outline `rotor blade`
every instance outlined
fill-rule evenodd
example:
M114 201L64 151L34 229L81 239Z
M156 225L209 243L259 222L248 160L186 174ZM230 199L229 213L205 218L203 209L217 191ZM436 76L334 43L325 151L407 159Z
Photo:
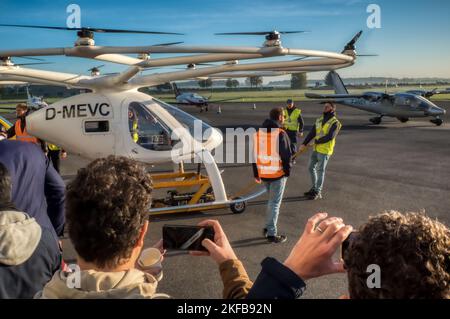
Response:
M347 43L344 49L344 51L349 50L353 50L355 49L355 45L358 40L362 34L364 32L361 30Z
M10 24L0 24L0 26L7 27L33 28L45 29L62 30L83 30L95 32L106 33L128 33L151 34L156 34L179 35L185 35L181 33L164 32L154 31L132 30L117 29L97 28L91 28L87 27L75 28L62 27L48 26L32 25Z
M380 55L376 54L358 54L355 56L362 57L377 57Z
M89 69L88 70L88 71L92 71L94 69L98 69L103 67L106 65L102 64L104 65L95 66Z
M20 56L22 57L16 57L19 58L31 60L42 61L44 61L44 59L37 58L25 56Z
M19 64L14 63L13 66L20 66L33 65L48 64L52 64L55 62L35 62L31 63L17 63Z
M309 32L307 31L264 31L260 32L233 32L219 33L215 33L215 35L265 35L277 32L281 34L285 34L302 33Z
M180 44L185 43L182 41L178 42L173 42L165 43L155 44L152 46L168 46Z

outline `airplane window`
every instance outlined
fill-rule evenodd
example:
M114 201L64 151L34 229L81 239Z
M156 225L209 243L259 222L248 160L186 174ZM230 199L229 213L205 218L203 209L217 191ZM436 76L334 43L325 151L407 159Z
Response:
M206 142L210 138L213 131L211 126L187 113L183 111L178 108L157 99L153 98L153 101L157 103L173 116L177 120L184 126L197 141L202 142ZM201 132L201 134L198 133Z
M85 121L84 123L85 133L94 133L105 132L109 132L109 121Z
M128 113L128 121L130 134L133 141L146 149L160 151L172 149L171 131L160 119L141 103L133 102L129 104Z

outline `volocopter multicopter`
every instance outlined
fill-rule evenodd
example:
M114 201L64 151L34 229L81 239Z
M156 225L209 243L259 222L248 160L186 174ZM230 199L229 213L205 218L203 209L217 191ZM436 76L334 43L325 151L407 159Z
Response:
M193 186L200 186L198 191L178 202L179 206L151 208L151 212L158 213L201 210L222 207L230 205L234 212L241 212L245 207L245 201L254 195L235 200L228 196L218 167L211 152L222 143L222 136L219 131L202 122L202 137L194 136L196 118L175 107L142 93L137 89L180 80L203 77L218 74L224 76L243 71L306 72L333 70L348 67L354 64L356 59L355 44L361 34L361 31L347 44L341 53L281 47L280 32L270 32L262 47L223 46L192 46L172 44L141 46L96 46L94 39L95 32L126 33L172 34L161 32L90 28L75 28L17 25L0 25L11 27L42 28L78 31L74 47L20 49L16 50L0 50L0 57L7 61L11 57L34 56L56 56L79 57L117 63L129 66L124 71L116 74L91 76L25 68L9 64L0 64L0 81L38 83L84 89L92 91L60 100L27 116L27 128L29 133L41 139L63 147L70 153L93 159L110 155L126 156L145 163L154 164L196 159L204 165L208 176L184 172L180 164L180 171L169 174L153 175L156 186L163 188ZM224 64L173 72L164 72L142 75L142 70L159 67L203 63L224 61ZM138 140L133 139L129 118L132 113L139 118ZM295 60L277 61L265 59L284 56L295 56ZM153 54L185 54L189 55L153 58ZM240 60L263 59L252 63L227 63ZM182 146L173 158L175 145ZM135 53L136 57L128 56Z

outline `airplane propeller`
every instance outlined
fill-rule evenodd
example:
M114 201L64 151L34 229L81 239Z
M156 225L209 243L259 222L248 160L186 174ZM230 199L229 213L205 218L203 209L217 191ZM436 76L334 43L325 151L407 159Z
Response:
M96 28L84 27L76 28L62 27L50 26L32 25L10 24L0 24L1 27L8 27L31 28L47 29L56 30L61 30L78 31L78 35L81 36L80 33L87 34L96 32L101 33L125 33L148 34L155 34L176 35L185 35L181 33L164 32L156 31L134 30L115 29L103 28ZM89 35L84 35L87 36Z
M233 32L219 33L215 33L215 35L265 35L266 40L279 40L281 34L291 34L306 33L310 31L302 31L304 30L298 31L278 31L274 30L272 31L268 31L248 32Z

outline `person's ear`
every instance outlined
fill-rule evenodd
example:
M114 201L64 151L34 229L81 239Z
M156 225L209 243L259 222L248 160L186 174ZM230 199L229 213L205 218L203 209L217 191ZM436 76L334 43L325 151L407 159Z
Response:
M341 295L338 299L351 299L349 296L344 294L345 295Z
M141 228L138 241L137 242L136 246L138 247L142 247L144 246L144 242L145 238L148 228L149 223L148 220L146 220Z

